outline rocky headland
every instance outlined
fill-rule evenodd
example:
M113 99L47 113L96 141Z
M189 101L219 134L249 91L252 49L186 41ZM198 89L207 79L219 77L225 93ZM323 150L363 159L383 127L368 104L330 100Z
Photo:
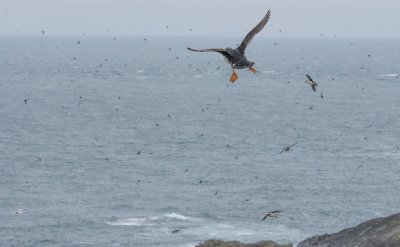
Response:
M354 227L348 228L345 229L336 233L330 234L319 235L306 239L298 244L297 247L400 247L400 213L386 217L373 219L362 223ZM290 244L283 245L272 241L262 241L251 244L246 244L235 241L208 240L203 243L196 245L196 247L291 247L294 245Z

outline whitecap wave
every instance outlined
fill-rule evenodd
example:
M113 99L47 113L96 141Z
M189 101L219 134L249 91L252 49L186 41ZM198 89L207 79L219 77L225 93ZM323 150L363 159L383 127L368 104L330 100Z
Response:
M191 218L180 214L174 213L170 213L168 214L164 214L163 216L168 218L172 218L182 220L188 220Z
M376 77L379 79L396 79L400 77L400 75L395 73L391 73L389 74L385 74L377 75Z
M106 222L106 224L108 224L114 226L149 226L153 225L152 223L148 222L149 221L145 218L143 217L139 217L137 218L130 218L120 219L113 221Z
M142 217L133 217L114 220L105 222L107 224L115 226L150 226L161 223L158 221L162 221L166 219L170 219L184 221L194 220L196 219L190 217L172 212L173 213L170 213L164 214L160 216Z

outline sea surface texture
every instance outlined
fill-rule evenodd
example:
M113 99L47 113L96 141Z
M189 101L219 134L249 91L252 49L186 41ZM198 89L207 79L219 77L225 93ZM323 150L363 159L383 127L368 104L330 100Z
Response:
M399 212L400 198L400 46L397 40L356 40L322 37L318 39L285 39L256 37L247 50L248 60L255 61L256 75L247 70L238 70L239 79L233 84L228 81L232 71L219 53L192 53L185 48L234 47L242 38L221 38L91 37L43 37L0 37L0 246L89 246L190 247L209 238L250 242L268 239L283 243L296 243L312 235L334 232L372 218ZM262 221L264 214L271 210L283 210L279 218ZM319 84L315 93L305 82L307 73ZM296 145L281 153L282 148L292 144Z

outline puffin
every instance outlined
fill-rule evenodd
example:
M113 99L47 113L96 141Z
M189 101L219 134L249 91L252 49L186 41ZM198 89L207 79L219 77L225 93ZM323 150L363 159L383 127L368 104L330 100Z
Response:
M241 43L238 47L234 49L230 47L224 48L197 49L193 49L188 47L186 48L190 51L197 52L217 52L223 55L225 59L230 65L232 69L232 74L229 80L233 84L238 78L238 76L234 69L243 69L248 68L250 72L256 73L256 69L252 66L256 63L255 62L249 61L245 55L245 50L252 40L256 34L260 32L265 26L270 18L271 12L272 11L268 10L264 17L261 20L245 37Z

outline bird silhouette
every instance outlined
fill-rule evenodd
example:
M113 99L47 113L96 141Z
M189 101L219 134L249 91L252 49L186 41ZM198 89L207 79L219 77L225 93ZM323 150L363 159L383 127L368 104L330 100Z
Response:
M291 147L297 144L298 143L293 143L295 144L288 145L283 148L279 153L287 152L291 150Z
M268 217L272 218L276 218L280 216L279 213L284 212L280 210L274 210L276 211L271 211L266 213L262 220L264 220L268 218Z
M304 82L307 84L309 84L314 92L316 91L316 86L318 86L318 84L307 74L306 73L307 80Z
M268 21L270 17L271 12L269 9L266 15L262 19L245 37L241 43L238 47L234 49L229 47L225 48L198 49L187 48L188 50L196 52L217 52L223 55L225 59L231 66L233 72L229 80L233 84L238 78L238 76L234 69L241 69L248 68L251 72L256 73L256 69L252 66L256 63L249 61L245 55L245 50L252 40L256 34L260 32L264 28Z

